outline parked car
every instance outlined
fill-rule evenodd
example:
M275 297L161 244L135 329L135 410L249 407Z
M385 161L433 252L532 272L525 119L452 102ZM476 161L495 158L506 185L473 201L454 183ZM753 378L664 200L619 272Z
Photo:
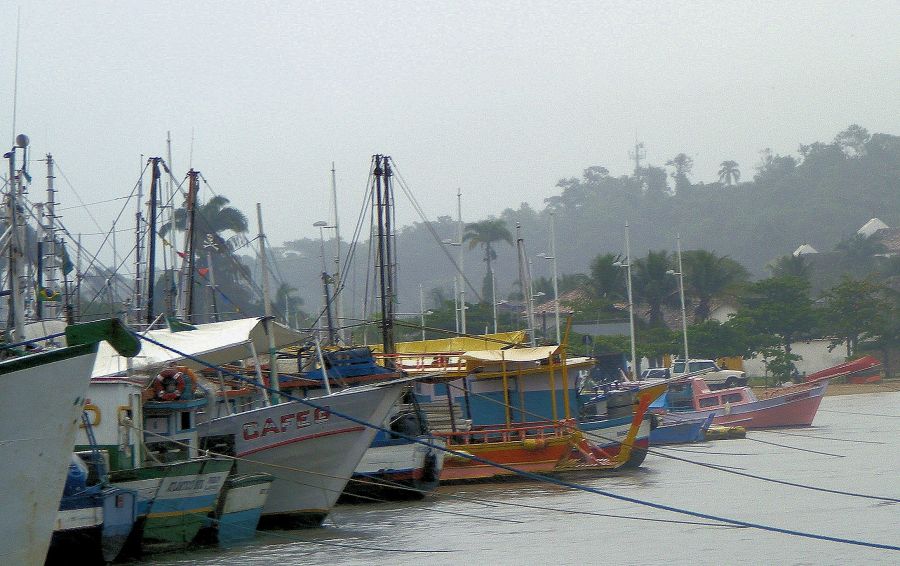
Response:
M672 376L669 368L659 368L652 368L646 369L641 372L641 380L654 379L668 379Z
M675 360L672 365L671 372L672 377L676 377L686 374L693 374L699 372L705 372L699 375L704 379L710 389L717 389L748 385L749 379L743 371L731 370L719 368L714 360L706 359L690 359L686 369L685 360Z

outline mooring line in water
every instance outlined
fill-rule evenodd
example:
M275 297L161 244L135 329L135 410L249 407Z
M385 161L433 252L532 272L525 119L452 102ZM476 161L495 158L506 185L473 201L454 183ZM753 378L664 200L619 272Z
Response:
M824 436L786 432L778 430L756 430L755 433L759 432L764 433L798 437L803 438L821 439L826 440L840 442L845 442L861 444L884 445L885 442L850 439L837 438Z
M801 531L724 517L644 500L550 477L546 477L492 461L467 453L440 446L403 433L392 431L386 428L340 412L328 409L331 414L357 424L403 438L407 440L447 452L456 456L508 471L520 476L639 505L709 520L715 521L798 537L887 550L900 551L900 546L825 535ZM222 372L244 382L254 384L261 389L274 393L280 393L273 388L261 387L252 380L161 343L147 336L143 336L136 332L129 331L135 336L209 368ZM282 396L314 409L327 410L319 403L281 392ZM900 502L900 500L868 496L870 498ZM806 487L799 484L794 484L800 487Z
M763 455L760 453L724 452L696 450L678 447L670 445L658 445L655 450L659 450L659 449L679 452L700 454L709 455L738 456L756 456Z
M764 444L794 450L816 454L834 457L843 458L847 456L841 455L819 451L808 449L801 448L793 446L781 444L754 438L747 438L747 440Z
M209 450L202 450L209 456L243 462L322 477L350 482L367 483L374 483L381 487L388 487L417 493L425 495L429 492L397 483L391 480L381 479L372 482L373 478L367 479L348 478L280 464L275 464L219 453ZM490 521L517 523L523 522L511 519L484 516L475 514L436 509L429 507L415 507L415 509L468 517ZM274 474L277 478L294 484L339 494L343 491L303 482L296 479ZM151 431L146 431L134 425L126 425L140 433L144 433L162 438L174 444L190 449L197 449L188 444ZM375 503L391 503L391 500L365 495L357 495L352 496ZM494 505L484 505L488 507L497 507Z

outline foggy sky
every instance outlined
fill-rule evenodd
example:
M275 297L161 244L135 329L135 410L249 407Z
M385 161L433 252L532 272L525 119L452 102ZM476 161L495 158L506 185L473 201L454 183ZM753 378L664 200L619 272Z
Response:
M347 238L360 206L371 154L389 153L430 217L456 213L456 187L462 188L464 220L473 221L526 202L539 209L560 178L579 175L589 165L604 165L616 176L632 170L627 153L637 138L645 142L649 161L659 166L680 151L694 158L693 180L712 182L722 160L735 159L748 180L762 148L794 154L799 144L828 140L852 122L876 132L898 133L900 110L900 6L895 2L551 2L78 2L22 3L16 129L31 136L33 159L51 151L60 167L58 186L64 207L78 204L69 182L87 203L129 194L139 175L141 154L165 156L166 131L172 131L174 170L181 179L190 164L201 171L214 189L247 213L255 233L255 202L261 202L271 243L319 235L312 223L329 217L330 162L336 162L341 215ZM0 0L0 137L11 146L17 3ZM64 210L63 221L72 231L98 232L83 209ZM123 201L90 207L102 230L108 230ZM417 220L410 206L398 195L400 224ZM45 187L40 163L32 165L36 190ZM134 212L130 206L121 229L131 228Z

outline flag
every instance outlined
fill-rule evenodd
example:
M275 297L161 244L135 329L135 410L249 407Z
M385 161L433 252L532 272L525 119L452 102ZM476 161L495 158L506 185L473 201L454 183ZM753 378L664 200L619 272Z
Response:
M174 317L166 317L167 323L171 332L176 332L196 330L197 328L194 326L185 322L181 321Z

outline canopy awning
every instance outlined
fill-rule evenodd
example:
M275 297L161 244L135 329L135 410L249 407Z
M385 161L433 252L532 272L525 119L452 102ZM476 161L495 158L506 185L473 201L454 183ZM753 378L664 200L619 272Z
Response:
M395 345L395 351L399 354L412 354L461 352L471 350L495 350L521 344L525 341L525 331L514 331L476 336L463 336L441 339L436 339L420 341L400 342ZM382 352L382 345L372 345L372 350L376 352Z
M264 316L230 321L195 325L193 329L174 331L167 329L150 330L141 335L181 352L204 360L209 363L218 365L251 357L250 344L261 354L269 351L269 343L265 327L272 329L276 349L301 341L300 333L272 320L265 322ZM174 361L196 370L204 366L147 340L141 340L142 351L131 360L131 368L136 370L160 368ZM109 343L103 342L100 346L91 377L105 377L120 374L129 368L128 359L118 355Z
M545 360L552 356L559 350L560 346L556 345L554 346L545 346L529 348L521 348L502 350L489 350L467 351L462 355L463 360L478 362L529 362Z

